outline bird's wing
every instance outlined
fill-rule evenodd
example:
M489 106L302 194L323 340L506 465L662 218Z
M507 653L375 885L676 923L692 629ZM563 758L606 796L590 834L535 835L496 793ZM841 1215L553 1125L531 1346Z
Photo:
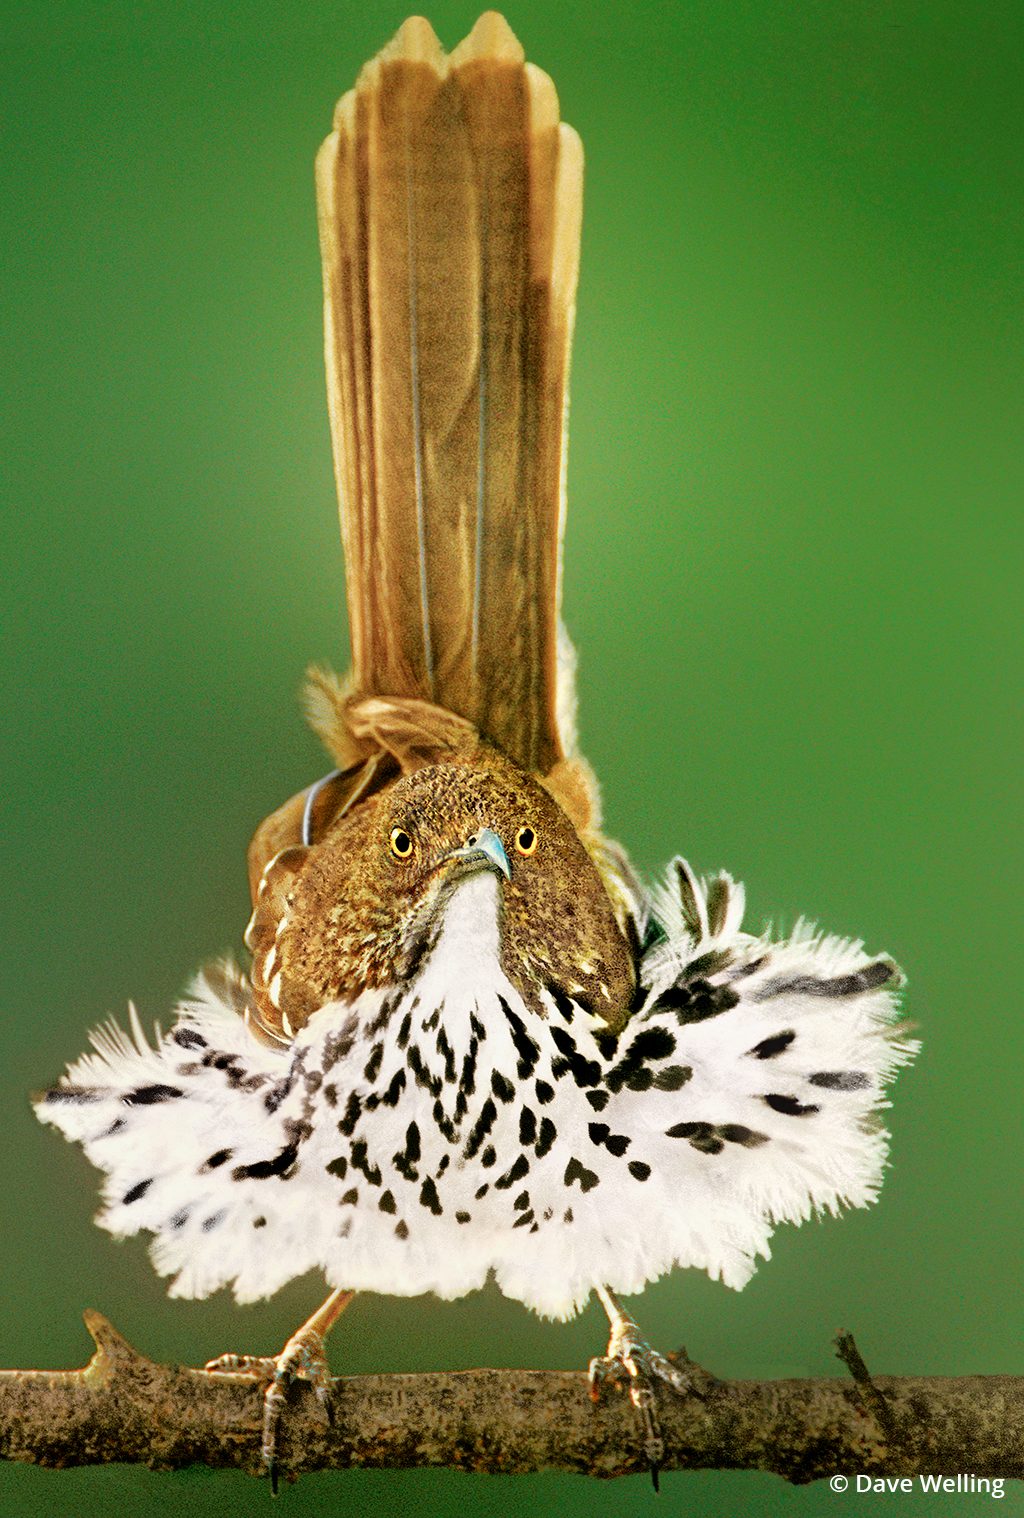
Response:
M311 1231L303 1198L279 1182L290 1175L306 1130L299 1120L303 1094L301 1051L285 1047L247 1015L245 979L229 965L213 966L196 980L171 1032L149 1042L132 1007L129 1033L112 1023L91 1034L94 1051L70 1066L65 1077L35 1099L36 1114L82 1145L89 1160L105 1173L103 1208L95 1221L118 1237L151 1230L153 1262L160 1274L175 1275L171 1295L202 1298L232 1280L239 1302L269 1295L289 1279L318 1264L322 1247Z
M654 907L667 936L647 953L642 973L649 993L604 1073L600 1131L591 1138L625 1157L622 1165L645 1183L645 1206L662 1206L666 1225L643 1262L649 1276L675 1262L703 1267L735 1287L744 1284L776 1221L801 1221L813 1213L872 1202L882 1180L888 1138L880 1118L887 1084L919 1048L896 1019L901 972L887 956L869 957L860 943L823 936L801 921L786 941L742 933L743 891L726 874L704 884L678 859L672 869L672 889L664 891Z

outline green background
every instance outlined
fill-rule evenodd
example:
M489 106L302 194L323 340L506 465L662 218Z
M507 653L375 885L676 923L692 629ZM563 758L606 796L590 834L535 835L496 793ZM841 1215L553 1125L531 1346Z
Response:
M551 73L589 157L575 372L564 612L580 650L582 741L603 783L609 829L651 875L676 851L747 881L752 923L806 914L903 962L927 1051L895 1089L893 1164L878 1208L778 1233L773 1258L740 1296L689 1272L658 1282L636 1304L648 1335L728 1376L837 1375L830 1336L846 1324L878 1373L1021 1372L1019 868L1022 132L1024 31L1001 2L521 3L508 12L530 58ZM337 97L404 18L405 4L56 3L5 8L4 196L3 808L8 881L2 938L3 1365L70 1367L89 1357L79 1310L96 1305L151 1358L198 1363L225 1349L274 1352L321 1295L309 1277L257 1307L168 1301L138 1239L118 1244L92 1226L96 1178L80 1154L31 1118L25 1097L83 1049L88 1028L134 997L149 1024L202 960L238 942L249 911L242 858L253 825L327 766L298 716L294 693L309 658L344 664L343 590L324 399L312 159ZM364 1297L352 1307L331 1348L335 1369L355 1372L471 1366L583 1367L604 1341L600 1310L554 1327L488 1291L453 1304ZM644 1482L360 1472L306 1478L281 1499L292 1513L623 1514L655 1502ZM61 1472L0 1468L0 1511L29 1515L264 1513L267 1490L230 1473ZM943 1498L842 1498L760 1474L667 1475L659 1513L934 1512ZM441 0L429 14L447 47L469 30L473 5ZM1024 1511L1018 1486L1000 1510Z

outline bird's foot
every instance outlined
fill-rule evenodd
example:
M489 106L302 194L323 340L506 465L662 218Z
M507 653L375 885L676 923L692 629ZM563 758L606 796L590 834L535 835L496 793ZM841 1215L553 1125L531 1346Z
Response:
M242 1375L268 1382L264 1398L261 1456L264 1469L271 1481L272 1494L276 1495L278 1487L277 1443L280 1422L290 1387L297 1378L311 1382L323 1420L331 1423L330 1387L331 1379L325 1351L325 1335L355 1294L348 1291L335 1291L318 1311L289 1339L281 1353L275 1357L240 1356L228 1353L205 1364L207 1373Z
M679 1395L704 1397L723 1384L691 1360L683 1348L669 1358L662 1355L646 1341L632 1318L608 1292L609 1301L605 1303L611 1325L607 1355L592 1359L589 1369L590 1395L594 1402L599 1401L603 1384L611 1380L620 1390L626 1386L642 1422L644 1437L644 1455L649 1465L654 1488L658 1490L658 1474L665 1455L665 1443L657 1413L656 1385L665 1382Z
M264 1397L261 1457L265 1472L270 1476L273 1494L277 1494L278 1481L277 1448L279 1426L291 1384L299 1377L312 1383L319 1408L325 1421L331 1421L330 1396L330 1376L322 1335L305 1325L290 1338L278 1357L262 1357L227 1354L207 1363L205 1370L212 1374L240 1374L268 1383Z

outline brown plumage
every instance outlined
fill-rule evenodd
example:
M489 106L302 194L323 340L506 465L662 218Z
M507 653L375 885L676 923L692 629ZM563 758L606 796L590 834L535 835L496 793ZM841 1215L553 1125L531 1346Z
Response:
M545 774L565 752L556 712L557 624L565 402L578 261L582 152L577 134L559 123L556 94L549 78L524 62L524 52L501 17L487 14L448 59L426 21L412 17L342 99L316 165L324 269L328 390L347 567L354 694L416 697L463 716L526 769Z
M501 966L528 1006L543 1017L542 990L569 997L617 1031L624 1021L634 987L633 958L594 865L571 823L543 787L492 749L473 766L458 762L430 765L405 776L341 816L318 847L284 849L264 872L247 938L254 955L252 983L266 1022L296 1032L326 1001L355 999L363 989L398 985L409 979L435 940L452 887L460 877L458 854L485 827L499 836L510 864L510 876L502 885Z
M560 123L552 81L529 64L503 18L489 12L449 58L425 21L412 17L342 99L316 165L324 279L328 390L346 560L353 663L345 685L323 668L310 671L309 715L340 768L314 795L295 796L260 826L249 852L254 915L248 931L257 1022L273 1037L291 1037L325 1001L397 980L402 962L402 899L411 877L388 853L388 833L404 805L428 810L437 850L456 849L475 825L498 829L511 859L515 827L539 818L537 857L518 867L503 896L507 973L536 1006L538 986L578 995L614 1028L624 1021L634 985L634 889L623 854L600 835L596 785L574 743L571 649L559 619L567 383L579 247L582 153L577 134Z
M275 1358L224 1356L206 1368L265 1380L263 1463L274 1474L277 1424L296 1373L331 1400L323 1338L357 1289L455 1297L495 1277L502 1290L543 1313L570 1315L596 1290L612 1323L608 1354L590 1364L594 1393L607 1377L629 1385L652 1471L664 1456L653 1386L708 1393L708 1377L660 1357L615 1300L681 1263L742 1286L777 1221L873 1199L886 1157L874 1110L892 1073L913 1051L892 1027L896 966L800 924L788 943L742 931L742 890L724 873L707 885L677 859L673 887L649 908L620 851L600 835L596 788L572 734L571 652L558 621L565 399L580 216L580 151L545 76L528 66L503 20L489 14L448 59L425 22L411 19L343 100L318 165L327 315L327 367L347 566L354 668L346 683L315 669L306 694L311 718L339 768L267 817L250 845L252 976L222 964L202 976L157 1047L110 1029L36 1106L109 1173L102 1224L116 1234L153 1231L153 1259L182 1295L203 1296L229 1282L249 1301L313 1267L323 1267L334 1292Z

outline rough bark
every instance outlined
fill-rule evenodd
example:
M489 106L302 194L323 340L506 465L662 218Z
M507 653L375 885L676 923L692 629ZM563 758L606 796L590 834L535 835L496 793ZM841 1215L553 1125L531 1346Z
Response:
M1024 1478L1024 1378L1006 1376L928 1377L870 1377L849 1334L835 1341L852 1377L726 1383L702 1397L659 1396L659 1412L668 1452L662 1469L758 1469L800 1484L842 1473L892 1478L928 1475ZM644 1471L639 1423L627 1396L609 1391L595 1407L582 1372L482 1371L338 1378L332 1384L332 1425L325 1422L307 1384L295 1383L280 1431L279 1456L285 1477L327 1468L442 1466L475 1472L518 1473L557 1469L606 1478ZM58 1467L117 1461L170 1469L195 1462L259 1473L263 1386L243 1376L211 1376L197 1369L153 1364L134 1350L99 1313L84 1315L98 1348L86 1368L70 1371L0 1371L0 1456Z

